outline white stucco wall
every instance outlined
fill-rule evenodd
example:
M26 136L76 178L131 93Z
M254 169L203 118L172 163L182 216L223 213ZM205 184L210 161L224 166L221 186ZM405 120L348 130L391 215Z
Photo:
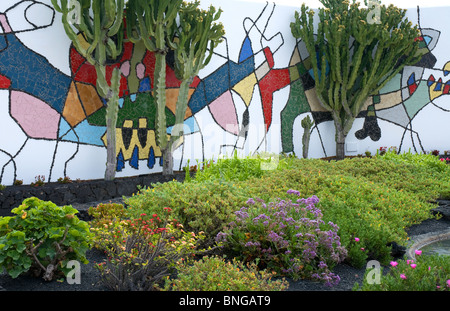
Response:
M190 120L193 130L184 136L184 142L175 152L175 170L181 169L188 161L211 159L237 150L240 155L246 155L261 151L278 153L286 150L281 131L283 120L282 113L292 96L292 84L285 84L270 92L273 96L271 103L261 103L265 93L262 68L273 67L263 72L273 74L268 81L279 82L289 70L297 44L290 31L290 24L293 20L294 10L299 10L302 1L279 0L272 2L255 0L237 1L202 0L200 4L206 8L211 4L224 10L220 20L225 25L226 39L216 50L214 57L210 64L200 72L199 79L204 83L210 82L211 92L227 84L225 91L220 94L220 101L212 101L195 113ZM8 57L33 69L34 75L19 66L14 67L5 55L0 64L0 75L6 76L6 81L0 79L0 184L9 185L19 178L26 184L34 181L37 175L45 176L46 181L55 181L60 177L67 176L73 179L94 179L103 178L106 158L106 146L66 139L70 135L62 136L63 122L67 117L34 102L32 108L28 109L29 99L19 95L23 93L37 97L46 92L45 87L33 88L33 93L23 89L21 82L29 79L44 80L38 68L42 65L58 71L54 78L70 82L72 74L70 66L70 41L63 30L60 14L51 10L51 0L30 1L1 0L0 11L4 13L10 29L3 29L2 39L14 35L29 52L39 56L39 63L23 56L27 53L16 55L12 52ZM428 67L408 68L381 92L384 96L402 93L396 97L397 102L383 96L383 101L375 107L376 121L381 132L378 141L368 137L361 139L354 134L363 128L366 118L357 119L347 139L347 154L354 155L369 151L373 153L381 146L395 146L403 151L427 152L437 149L443 152L450 149L450 95L446 93L445 86L449 79L446 64L450 61L448 19L450 7L439 1L422 3L411 1L404 2L390 1L398 6L408 8L408 18L414 23L419 23L427 38L432 55L435 59ZM228 80L222 80L214 74L225 64L242 65L240 61L246 36L250 39L254 60L254 67L237 82L254 75L258 78L257 83L228 84ZM330 120L316 125L312 130L309 156L315 158L335 155L334 126ZM117 172L117 177L143 174L162 171L158 159L153 167L149 168L147 159L139 159L134 166L125 158L123 168ZM299 157L302 153L301 137L304 131L299 123L306 115L314 115L308 111L295 116L292 122L292 149ZM38 135L53 112L59 121L55 139L47 132ZM405 93L408 89L408 79L414 71L418 89L412 94ZM74 132L90 141L90 128L76 127ZM9 39L0 44L0 57L7 52L13 41ZM249 130L246 138L237 135L247 121ZM273 65L268 59L265 48L270 48L273 59ZM264 113L264 108L271 109L270 119ZM317 7L318 1L308 2L310 7ZM226 129L227 121L237 128ZM241 75L241 69L234 69ZM432 75L436 82L429 80ZM265 133L269 121L270 125Z

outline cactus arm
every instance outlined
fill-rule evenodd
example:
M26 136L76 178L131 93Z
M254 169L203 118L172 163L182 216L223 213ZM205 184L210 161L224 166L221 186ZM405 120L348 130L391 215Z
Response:
M208 11L198 9L199 1L188 5L185 3L180 11L180 25L177 29L176 35L178 39L175 59L176 71L177 77L182 80L177 101L175 115L175 125L173 128L170 143L170 148L183 134L183 127L184 119L188 103L189 86L193 79L206 64L210 61L214 48L222 41L222 37L224 33L223 25L212 23L220 17L221 10L216 13L215 8L211 6Z
M141 35L140 39L141 38L148 50L152 51L156 51L157 48L155 44L150 37L154 35L155 34L151 32L153 31L148 31L146 27L145 26L144 18L143 17L138 15L137 17L139 24L140 27L139 28Z
M154 45L156 50L155 55L154 87L154 95L157 103L156 120L156 136L161 149L166 149L168 144L166 129L166 117L165 113L166 107L166 48L165 44L166 40L164 27L162 23L157 23L155 31L155 43Z
M51 0L51 2L56 11L61 12L65 11L65 10L67 6L67 1L63 0L61 0L61 7L58 3L58 0Z
M94 24L94 39L90 44L87 50L87 54L89 55L93 54L97 47L97 45L100 49L102 45L99 45L99 43L101 39L101 10L100 6L101 4L99 0L94 0L93 4ZM95 61L96 62L101 61L97 57Z
M102 28L105 29L110 29L114 23L115 19L116 9L116 1L114 0L94 0L94 2L97 1L101 2L102 12L103 12L102 21Z
M80 20L81 24L77 25L77 29L81 31L88 39L93 40L94 38L93 28L93 24L91 19L89 15L85 16L87 15L83 14Z
M177 101L175 117L175 124L173 127L171 135L171 141L170 139L171 144L175 143L179 138L183 136L184 130L183 126L186 112L188 105L189 91L189 87L192 79L185 79L180 83L179 93Z
M116 11L117 16L115 17L113 25L110 28L108 32L108 36L111 37L118 33L122 33L121 28L123 27L124 9L124 0L118 0Z
M313 127L314 123L308 115L308 116L303 119L302 118L301 125L304 129L304 132L302 137L303 153L303 158L308 158L309 144L311 133L311 128Z

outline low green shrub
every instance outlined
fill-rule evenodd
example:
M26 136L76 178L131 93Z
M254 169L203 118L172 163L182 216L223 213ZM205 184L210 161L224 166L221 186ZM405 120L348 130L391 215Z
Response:
M167 278L163 290L184 291L281 291L287 289L289 283L284 279L272 280L273 274L265 270L259 270L255 264L245 264L235 259L228 261L221 257L215 256L205 257L191 264L183 264L177 267L178 272L176 278Z
M195 167L197 168L195 176L195 180L199 182L215 180L224 181L243 181L248 179L251 177L262 177L267 170L280 169L286 164L284 162L280 163L279 156L271 154L259 154L255 156L239 157L236 151L232 158L219 158L216 162L211 160L204 163L200 163Z
M25 201L18 207L11 210L16 216L0 218L0 267L5 269L13 279L26 272L30 272L36 276L43 276L44 280L49 281L63 273L67 273L71 270L66 267L68 261L76 260L87 264L85 253L89 249L92 236L87 223L78 219L75 214L79 212L71 206L59 206L49 201L43 201L34 197L23 200Z
M197 233L203 231L206 235L205 243L212 245L217 234L223 227L225 223L229 222L233 212L244 203L247 197L239 185L228 182L222 182L215 180L211 181L183 183L175 181L159 184L154 184L152 188L141 189L137 194L125 200L128 207L128 212L135 217L143 213L150 215L154 213L161 214L165 207L171 208L173 212L173 217L185 226L185 230L192 231Z
M388 152L382 156L377 156L379 163L384 162L396 163L396 167L403 167L412 172L413 181L406 176L401 181L399 177L400 183L397 185L391 184L398 189L404 188L406 190L410 190L421 196L422 199L431 201L440 197L443 198L450 198L450 180L448 177L450 173L450 166L446 162L431 154L414 154L410 152L398 154L393 152Z
M425 200L425 196L432 197L422 189L418 195L412 181L408 181L406 186L400 189L392 186L394 180L401 184L401 179L396 172L397 167L401 173L404 165L382 160L359 158L334 162L311 159L292 162L292 169L268 172L260 179L250 179L245 182L240 183L250 197L259 197L266 201L271 201L282 196L288 189L297 189L304 198L316 195L320 200L318 207L322 210L325 222L331 221L341 228L338 233L349 254L347 261L354 266L361 267L368 258L374 258L385 263L390 261L390 251L389 242L396 242L402 245L407 243L407 235L405 229L412 225L433 217L430 211L434 206ZM420 177L415 178L412 168L405 177L420 183ZM360 238L360 243L354 244L354 237ZM426 181L429 185L433 188L433 183Z
M358 291L450 291L450 263L448 256L436 255L416 255L415 261L406 259L392 262L388 273L383 273L383 267L380 268L380 278L378 282L373 280L369 274L373 274L372 270L368 269L365 274L364 280L362 285L356 283L353 290Z
M382 156L378 156L380 159L392 161L398 163L402 163L412 165L416 167L422 167L427 169L431 171L443 172L449 170L449 167L447 166L445 161L441 161L436 155L431 154L415 153L409 152L401 153L391 152L387 152Z
M130 228L130 223L126 208L122 204L110 203L101 203L94 207L89 207L88 214L93 218L89 222L90 230L93 234L92 242L92 246L98 249L106 251L111 245L115 245L124 239L123 234ZM114 234L110 233L114 232Z
M284 196L289 189L297 189L304 199L316 195L320 200L318 206L324 214L323 220L332 222L339 226L339 235L342 243L348 250L347 261L351 264L360 267L364 265L367 259L373 258L385 263L390 262L390 242L396 242L401 245L406 244L408 238L405 230L412 225L433 217L430 211L434 206L431 202L450 193L450 184L447 167L438 166L410 163L415 161L395 161L389 159L403 156L386 154L382 156L356 158L339 161L326 161L319 159L298 159L290 157L280 157L277 169L265 170L261 176L248 173L241 180L225 181L213 166L221 167L215 163L204 171L211 177L202 181L194 180L186 183L172 182L153 185L153 188L143 189L126 202L135 216L144 213L161 213L164 207L171 207L178 220L190 231L198 232L203 230L208 235L206 240L212 245L214 237L235 217L233 213L241 208L249 197L262 199L268 203ZM359 238L359 243L355 243L355 237Z
M280 275L287 275L296 280L300 278L309 278L321 281L330 286L337 284L340 278L330 271L336 264L342 262L348 252L342 246L337 232L339 228L331 222L326 223L322 220L323 216L321 210L317 208L318 198L314 196L306 199L298 199L299 191L289 190L288 194L294 195L295 203L289 199L266 203L259 199L251 199L247 201L248 207L244 207L235 212L236 216L234 221L230 223L225 231L218 234L217 240L224 243L225 249L245 262L256 260L260 266L275 271Z

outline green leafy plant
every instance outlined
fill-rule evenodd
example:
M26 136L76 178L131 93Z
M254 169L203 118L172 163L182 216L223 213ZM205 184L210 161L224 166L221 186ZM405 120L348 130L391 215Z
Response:
M85 253L89 249L92 236L87 223L78 219L75 214L79 211L70 206L58 206L51 202L32 197L24 200L20 206L11 211L17 216L0 218L0 267L6 269L10 276L15 278L21 274L29 271L36 276L43 275L44 280L49 281L61 273L67 273L66 264L69 260L77 260L87 264Z
M57 182L63 184L72 183L72 179L71 181L70 177L66 176L62 177L61 177L57 179Z
M187 183L172 182L153 185L153 188L143 189L137 194L127 200L130 212L137 216L141 213L162 213L164 207L171 207L177 218L188 230L196 232L204 231L206 235L205 241L214 246L214 237L235 217L234 213L243 206L249 197L260 198L267 202L273 202L279 198L284 197L289 189L297 189L304 198L316 195L320 200L317 207L322 209L324 222L330 221L338 225L342 245L348 250L347 263L361 268L369 258L376 259L387 264L391 259L391 243L395 242L400 245L406 245L409 240L405 230L412 225L434 217L429 211L436 206L432 202L438 198L450 197L450 181L448 177L448 166L440 162L435 156L431 165L418 160L425 156L416 154L406 155L387 152L386 156L363 157L330 162L317 159L299 159L281 155L277 170L265 170L261 176L253 174L251 169L242 168L247 171L241 180L226 181L219 175L226 176L225 165L215 163L203 168L205 175L204 180L193 180ZM226 159L229 163L248 159ZM235 163L231 168L244 165ZM361 241L355 242L356 236ZM221 170L215 168L216 164Z
M235 152L232 158L221 158L214 162L212 160L207 162L202 165L202 169L198 169L194 179L199 182L211 180L228 181L226 182L235 181L241 181L246 180L250 177L260 177L265 173L261 165L268 160L258 157L252 157L248 156L244 158L238 157L237 152Z
M106 247L123 239L121 232L123 233L130 226L130 222L126 220L128 219L127 212L123 204L109 203L102 203L94 207L89 207L88 214L94 218L89 221L90 229L93 234L93 238L92 245L97 248L102 250L106 250ZM115 234L110 234L110 232L115 232ZM109 239L104 239L106 235Z
M45 183L45 176L43 175L37 175L35 178L35 182L32 182L30 185L34 187L39 187L44 185Z
M172 209L173 217L179 221L188 231L192 231L196 233L203 231L206 236L203 247L214 246L214 239L218 232L222 230L224 226L229 220L235 210L245 202L246 198L245 192L239 186L229 182L222 182L214 181L182 183L175 181L164 183L155 184L150 188L142 189L136 194L126 199L125 202L128 206L128 210L134 218L143 213L150 215L154 214L163 215L163 207L168 207Z
M439 158L432 154L419 154L409 151L404 153L390 152L386 152L380 159L392 161L398 163L403 163L408 165L412 165L416 167L420 167L423 169L427 169L431 171L440 172L449 172L449 169L445 162L440 160Z
M388 263L391 257L391 241L405 246L408 238L405 230L410 226L434 217L430 211L434 206L431 202L445 193L450 184L444 173L410 165L383 160L379 157L368 158L364 157L330 162L317 159L298 159L289 163L290 167L280 171L269 171L261 178L252 178L239 184L249 197L259 197L266 201L272 201L284 195L289 189L296 188L303 197L317 196L320 200L318 207L323 211L325 222L331 221L339 226L339 234L342 243L348 250L348 263L361 267L367 258L374 258L384 263ZM354 237L360 238L361 243L354 243Z
M121 227L111 226L106 230L95 232L100 238L100 248L105 250L108 259L104 262L97 265L102 277L102 282L109 288L113 290L136 290L140 291L153 290L163 278L173 272L175 266L185 260L189 260L196 253L196 243L203 237L194 233L184 231L181 224L174 220L165 221L153 213L152 218L146 220L143 213L140 218L125 220L127 225ZM170 214L170 208L165 208L166 214Z
M281 291L287 289L289 283L284 279L272 280L273 274L265 270L259 270L255 263L245 265L240 261L233 259L228 261L221 257L217 256L205 256L201 259L189 264L185 263L177 267L177 274L176 278L170 278L166 279L163 290L184 291Z

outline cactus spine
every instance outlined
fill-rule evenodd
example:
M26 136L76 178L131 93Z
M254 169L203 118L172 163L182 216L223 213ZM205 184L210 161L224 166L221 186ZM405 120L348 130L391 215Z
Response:
M317 30L317 37L313 21L315 13L303 3L300 13L295 11L295 21L290 25L293 36L303 40L309 53L315 81L317 95L323 107L332 114L336 131L336 153L337 159L343 159L345 155L344 145L346 137L350 130L357 115L362 111L369 96L375 95L396 75L407 65L414 64L422 55L417 55L418 45L415 40L420 34L417 26L412 26L411 22L404 18L406 11L391 5L387 7L378 3L380 7L380 13L376 20L371 16L372 8L359 8L359 2L347 0L320 0L324 7L318 10L319 22Z
M95 67L97 75L96 85L97 93L107 101L106 112L107 136L107 161L105 175L105 180L112 180L115 178L116 165L116 129L120 82L120 71L116 67L113 71L110 83L106 80L106 63L108 59L114 59L122 52L123 34L123 18L124 0L73 0L68 3L76 4L69 8L67 0L51 0L55 9L62 14L62 22L66 33L79 53L91 64Z

